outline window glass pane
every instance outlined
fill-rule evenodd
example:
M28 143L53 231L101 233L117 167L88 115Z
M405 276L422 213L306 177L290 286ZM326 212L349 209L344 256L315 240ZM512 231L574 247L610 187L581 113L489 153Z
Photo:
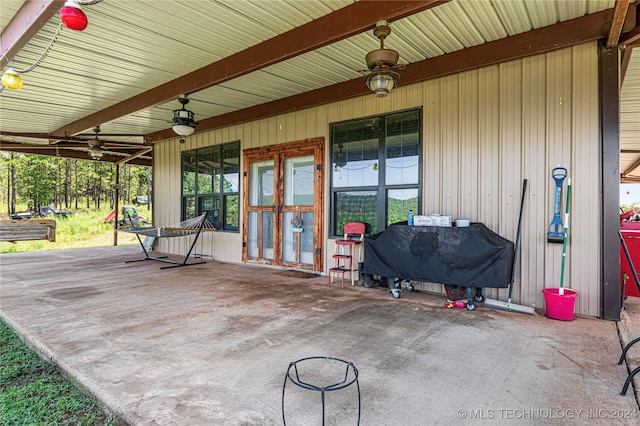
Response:
M350 187L378 185L378 156L380 133L380 118L370 118L352 122L333 125L332 133L332 181L333 187Z
M234 142L226 144L214 146L183 152L181 156L182 168L182 180L183 200L182 211L184 219L196 217L208 210L218 210L219 221L217 227L221 229L237 231L239 222L238 194L239 186L240 142ZM228 198L221 198L221 194L228 194Z
M334 229L334 235L342 236L343 232L344 224L348 222L363 222L371 225L372 231L377 229L376 211L377 205L377 195L376 191L350 191L348 192L339 192L335 193L334 211L335 212Z
M199 215L203 214L205 211L209 211L220 208L219 201L219 196L203 196L199 197L198 214Z
M224 195L224 230L231 230L235 231L239 230L239 195Z
M251 163L250 180L249 184L250 188L249 205L254 206L272 206L274 203L274 195L273 191L274 179L274 163L272 159L267 161L257 162Z
M395 189L387 191L387 209L388 215L387 222L387 226L398 222L407 221L407 217L409 210L412 210L414 214L418 214L418 188L410 188L408 189Z
M210 147L198 151L198 168L197 181L198 183L197 190L199 194L219 192L220 184L220 147Z
M284 197L286 206L312 206L314 202L314 156L305 156L285 159L284 182Z
M222 169L223 177L223 187L222 191L226 193L235 192L239 192L239 163L240 159L239 142L236 142L223 145L223 165Z
M195 194L196 188L196 151L191 151L182 153L182 195L191 195Z
M184 197L183 200L183 216L186 220L187 219L193 218L197 216L196 211L196 198L194 197Z
M419 143L420 115L418 111L410 111L405 113L395 114L387 117L386 134L386 154L385 173L387 185L408 184L417 184L419 179Z

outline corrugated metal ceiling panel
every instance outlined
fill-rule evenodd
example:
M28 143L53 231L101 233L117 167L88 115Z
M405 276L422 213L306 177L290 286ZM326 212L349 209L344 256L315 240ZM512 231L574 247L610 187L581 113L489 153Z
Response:
M0 114L0 126L13 132L50 132L66 124L153 88L350 4L353 0L312 1L198 1L127 2L112 0L84 8L90 22L87 31L80 33L64 29L50 54L36 71L24 75L25 88L18 92L4 91L0 97L3 109L13 112ZM454 0L448 3L391 23L392 31L384 46L399 51L401 63L411 63L578 17L613 7L614 0L537 1L525 0ZM359 77L358 71L366 68L364 57L366 53L379 47L379 42L370 31L192 94L189 108L195 112L197 121ZM101 125L105 133L147 134L168 128L171 110L180 107L176 100L145 109ZM32 64L47 46L58 25L57 16L16 56L12 65L22 69ZM2 11L16 11L21 0L2 0ZM122 12L126 3L127 13Z

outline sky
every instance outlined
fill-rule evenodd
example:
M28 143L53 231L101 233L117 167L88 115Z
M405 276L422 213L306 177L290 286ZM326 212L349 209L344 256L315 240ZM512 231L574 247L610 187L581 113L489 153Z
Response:
M635 204L640 205L640 184L620 184L620 205L624 205L629 206L627 205Z

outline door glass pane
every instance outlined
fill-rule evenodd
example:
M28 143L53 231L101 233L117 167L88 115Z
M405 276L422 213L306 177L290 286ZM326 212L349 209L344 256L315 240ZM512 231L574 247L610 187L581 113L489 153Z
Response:
M247 246L247 256L250 258L257 258L259 253L258 250L258 240L257 236L258 224L258 212L252 211L248 213Z
M282 261L286 262L308 264L313 265L314 258L313 254L314 250L313 243L313 212L300 212L298 217L302 222L293 221L296 217L296 212L283 212L282 253Z
M284 182L284 204L287 206L312 206L314 202L314 156L305 156L301 157L289 158L285 159Z
M418 214L418 188L411 188L409 189L399 189L389 190L387 193L387 205L388 213L387 226L398 222L407 221L407 213L412 209L414 214Z
M300 235L300 258L299 263L313 265L314 263L314 231L313 226L314 220L314 216L313 212L303 212L301 215L303 231Z
M386 137L386 149L385 178L387 185L406 184L417 184L419 179L419 158L418 154L419 142L420 116L419 111L411 111L392 115L387 118Z
M377 229L376 215L377 201L377 195L376 191L350 191L348 192L339 192L335 193L335 208L334 235L342 236L343 232L344 224L348 222L361 222L369 224L373 230Z
M250 258L259 258L260 254L260 247L262 250L262 258L273 260L274 253L273 246L273 212L262 212L262 238L260 242L258 239L258 228L259 212L251 211L248 215L248 221L249 223L247 235L247 256Z
M263 211L262 214L262 258L267 259L274 260L274 249L273 232L274 234L273 212Z
M380 121L378 117L334 125L332 129L332 181L333 187L343 187L374 186L378 185L378 154L380 134Z
M272 206L274 203L274 160L269 160L267 161L257 162L251 163L249 179L250 179L249 202L249 206Z

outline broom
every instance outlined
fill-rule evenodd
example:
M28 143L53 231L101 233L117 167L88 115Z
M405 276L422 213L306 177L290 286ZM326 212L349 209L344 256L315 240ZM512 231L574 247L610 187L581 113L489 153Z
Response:
M565 221L563 231L563 245L561 267L561 276L559 290L558 295L564 295L564 289L565 264L567 245L567 240L569 228L569 207L571 191L571 180L569 177L568 181L567 194L566 204Z
M522 195L519 216L516 239L511 275L511 281L510 279L508 298L507 302L491 299L485 299L485 307L494 308L496 309L522 313L532 315L537 315L534 308L515 304L511 302L512 296L513 286L515 278L515 273L521 230L521 226L527 183L527 179L523 179Z

